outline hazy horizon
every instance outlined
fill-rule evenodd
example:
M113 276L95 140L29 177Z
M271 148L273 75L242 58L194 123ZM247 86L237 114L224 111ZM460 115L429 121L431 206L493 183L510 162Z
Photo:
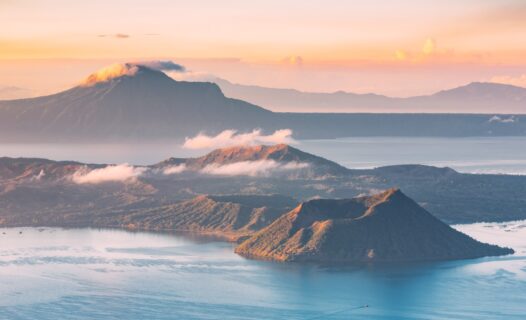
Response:
M424 95L474 82L493 82L526 86L526 44L515 40L524 38L526 27L526 4L517 0L476 2L471 0L436 2L407 0L396 2L384 1L358 4L314 1L308 3L289 1L276 6L272 3L259 1L254 2L230 1L220 4L213 1L179 4L166 1L129 1L124 5L102 1L84 3L55 0L49 1L0 2L0 15L5 27L0 30L0 95L35 96L57 92L73 86L91 73L104 66L119 62L151 60L171 60L187 67L188 77L212 75L236 83L278 88L289 88L312 92L332 92L340 90L358 93L374 93L397 97ZM10 87L16 87L18 91L9 93Z

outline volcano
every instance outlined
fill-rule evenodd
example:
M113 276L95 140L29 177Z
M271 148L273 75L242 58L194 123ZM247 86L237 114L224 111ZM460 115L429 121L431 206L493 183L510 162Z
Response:
M443 223L397 189L391 189L377 195L338 200L319 199L305 202L280 218L245 241L235 249L238 254L252 258L282 261L305 261L338 263L446 260L474 258L510 254L513 250L479 242Z
M114 65L100 70L69 90L49 96L18 100L0 101L0 130L8 141L20 140L37 141L86 140L138 139L182 137L195 134L206 128L209 133L229 128L252 129L259 126L257 121L268 118L272 113L264 109L242 101L226 98L216 84L204 82L187 82L174 80L162 72L139 64L126 63Z

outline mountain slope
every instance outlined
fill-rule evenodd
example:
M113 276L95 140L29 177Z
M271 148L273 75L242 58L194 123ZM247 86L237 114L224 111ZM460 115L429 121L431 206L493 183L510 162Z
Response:
M143 203L134 203L133 195L107 186L97 188L99 192L106 189L106 194L101 195L92 190L87 201L99 198L98 202L103 206L86 206L86 193L72 187L64 189L58 185L56 194L52 190L44 189L39 193L30 194L31 198L26 201L21 193L31 192L30 188L22 187L20 191L15 190L11 191L17 193L20 202L5 206L6 196L0 189L0 226L8 227L21 226L82 227L115 228L156 231L179 231L208 234L231 240L236 240L250 235L273 222L284 213L289 211L298 204L293 198L277 195L224 195L220 196L202 195L187 200L179 201L163 206L158 202L149 200ZM68 196L76 197L79 202L65 205ZM24 203L29 212L21 210ZM69 194L61 196L62 192Z
M399 112L414 113L443 113L447 112L456 113L515 113L522 114L526 113L526 88L496 83L486 83L474 82L467 85L429 95L404 98L397 98L374 94L359 94L342 91L327 93L305 92L292 89L282 89L238 84L234 84L224 79L215 79L214 82L218 84L223 92L228 96L238 98L255 104L264 106L273 111L280 112L362 112L385 113Z
M166 160L156 165L157 168L166 168L171 166L184 164L187 170L199 171L211 167L222 167L232 165L238 163L245 163L248 165L252 163L273 163L286 165L291 164L306 165L298 167L302 167L303 175L311 177L319 177L329 175L335 176L348 174L349 170L332 161L305 152L285 144L279 144L271 146L262 145L254 146L240 146L217 149L201 157L188 159L172 158Z
M0 132L4 138L8 137L12 140L33 140L54 138L58 140L85 139L138 138L183 136L189 134L194 134L205 128L213 132L231 127L253 129L258 123L250 123L249 119L263 119L271 113L259 107L238 100L226 98L217 85L212 83L178 82L159 71L140 65L124 64L103 69L92 75L80 85L64 92L44 97L6 101L0 101Z
M143 65L129 63L105 68L95 73L76 87L50 96L4 101L0 101L0 142L14 143L25 142L120 142L181 140L199 133L216 134L227 129L234 129L244 133L259 128L266 133L285 128L291 129L296 139L314 139L359 136L451 136L455 137L472 136L526 136L526 123L525 116L493 114L436 114L314 113L276 113L246 102L226 97L215 83L203 82L191 82L175 81L162 72ZM359 95L342 92L327 94L308 94L286 90L269 98L280 103L290 102L307 108L300 110L324 112L415 112L503 112L513 100L515 113L524 113L524 99L519 94L521 89L505 88L489 98L490 89L476 85L463 94L428 96L403 99L385 97L376 95ZM487 111L486 107L497 108L492 111ZM273 104L263 101L265 107Z
M373 196L355 198L347 200L312 200L304 203L245 241L236 248L236 253L249 257L282 261L354 262L381 261L406 261L462 259L496 255L511 254L513 250L481 243L451 228L434 217L399 190L393 189Z
M497 222L526 219L526 200L523 193L526 188L526 177L518 175L468 174L457 172L453 169L419 165L397 165L362 170L345 168L333 162L285 145L219 149L199 158L174 158L149 166L87 164L36 159L0 158L0 213L13 214L36 215L51 212L93 212L103 210L110 211L123 205L152 206L156 207L191 198L201 194L236 194L255 195L278 194L287 195L302 200L317 198L340 198L369 194L394 187L399 188L438 218L450 224L482 222Z
M297 203L294 199L277 195L234 195L222 196L202 195L189 200L182 201L169 205L156 208L144 209L115 216L101 217L93 223L98 226L115 226L136 229L156 231L174 230L210 234L233 240L250 235L273 222L284 213L290 211Z
M358 94L349 92L341 91L329 93L311 92L305 92L293 89L271 88L252 85L235 84L220 78L216 78L211 80L218 85L227 96L233 97L259 105L264 106L269 109L276 112L393 112L393 102L399 99L375 94Z

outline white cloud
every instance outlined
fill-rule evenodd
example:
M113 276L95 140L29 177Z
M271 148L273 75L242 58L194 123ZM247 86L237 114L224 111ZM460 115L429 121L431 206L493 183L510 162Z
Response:
M186 70L184 66L173 62L174 61L164 60L154 60L152 61L147 61L137 62L138 66L139 65L145 66L152 69L163 71L178 72L185 72Z
M182 72L169 72L168 75L175 80L179 81L200 82L213 82L217 80L217 77L212 74L204 72L192 71L186 71Z
M185 164L179 164L181 165L176 165L167 167L163 169L163 174L166 175L178 174L183 172L187 169Z
M248 133L238 133L237 130L226 130L215 136L211 136L201 133L192 138L186 138L183 147L189 149L196 149L219 148L231 146L242 145L275 144L279 144L281 143L290 144L297 143L292 137L292 129L286 129L276 130L273 134L267 135L263 135L261 129L256 129Z
M95 184L107 182L119 182L132 181L147 171L147 169L142 167L135 167L131 165L125 163L125 164L114 165L110 165L103 168L96 169L88 171L79 171L73 174L72 177L73 182L80 184Z
M140 67L144 67L156 70L174 73L179 72L185 72L185 67L170 61L152 60L154 61L145 61L125 63L118 63L103 68L92 74L82 82L81 86L92 86L98 83L110 81L110 80L124 76L133 76L139 72Z
M493 122L502 123L514 123L518 121L518 119L513 116L511 116L508 118L503 118L499 116L496 115L492 117L488 120L488 122L493 123Z
M526 74L521 74L523 75L515 76L497 76L493 77L490 81L496 83L507 84L526 88Z
M30 179L33 181L39 181L43 179L46 175L46 174L45 170L41 169L39 173L37 174L39 175L35 175Z
M201 173L213 175L232 176L240 175L251 176L267 176L273 173L278 173L280 172L297 170L309 167L308 163L291 162L281 163L274 160L259 160L255 161L244 161L223 165L211 164L202 169Z

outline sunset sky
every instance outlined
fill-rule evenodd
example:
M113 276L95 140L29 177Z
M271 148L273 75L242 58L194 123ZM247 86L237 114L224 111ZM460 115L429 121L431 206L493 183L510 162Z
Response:
M116 62L133 60L168 59L185 65L192 73L218 75L234 82L277 87L288 87L312 91L328 91L343 90L359 92L374 92L397 96L424 94L476 81L494 81L526 86L526 2L518 0L489 0L399 1L377 0L355 2L334 0L313 1L228 1L196 0L192 1L130 0L126 1L0 0L0 87L16 86L30 90L35 94L47 93L71 86L99 67Z

